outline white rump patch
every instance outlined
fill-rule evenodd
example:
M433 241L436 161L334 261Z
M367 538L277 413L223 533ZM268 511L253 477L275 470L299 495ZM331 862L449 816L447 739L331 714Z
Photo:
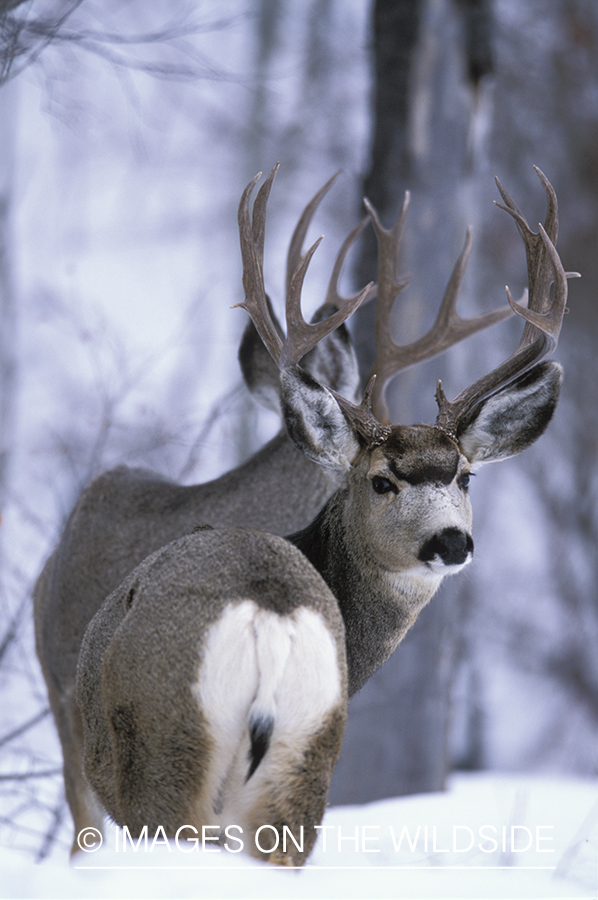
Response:
M242 823L236 820L247 805L241 794L251 792L251 786L276 757L281 764L279 749L281 745L298 756L313 733L318 730L327 714L341 698L341 685L335 642L320 614L302 607L287 615L280 615L261 608L251 599L228 605L207 631L199 674L194 690L214 744L210 757L207 791L211 799L212 821ZM249 723L251 718L272 718L273 726L269 750L245 788L250 747Z

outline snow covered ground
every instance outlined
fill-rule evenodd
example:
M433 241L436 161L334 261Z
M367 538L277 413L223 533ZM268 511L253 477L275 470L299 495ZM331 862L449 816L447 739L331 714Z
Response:
M598 894L598 780L571 780L478 774L455 777L447 793L388 800L357 807L331 808L326 815L316 849L304 870L280 869L253 861L237 851L239 843L231 840L230 849L182 850L150 839L136 848L128 841L123 845L122 833L109 828L101 850L80 855L73 866L55 857L39 866L11 850L0 850L0 898L187 898L314 898L436 898L523 898L596 898Z

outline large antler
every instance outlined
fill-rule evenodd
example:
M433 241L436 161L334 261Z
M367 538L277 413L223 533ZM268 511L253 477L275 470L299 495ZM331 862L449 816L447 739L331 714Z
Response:
M467 388L452 402L448 401L439 381L436 394L439 407L436 425L456 437L461 420L472 408L529 369L555 348L566 306L568 278L577 277L577 273L565 273L555 248L558 226L557 200L554 190L540 170L536 170L548 197L547 217L538 234L532 232L522 214L497 179L504 205L498 204L514 218L525 244L528 268L529 306L515 302L507 287L508 307L464 320L456 311L458 295L471 249L471 235L468 229L464 247L454 268L434 323L425 335L408 345L398 346L389 337L390 314L396 298L408 281L397 274L398 249L409 204L408 192L397 222L391 230L382 228L375 209L365 200L376 233L379 247L379 276L377 288L372 284L348 298L341 298L338 289L338 279L346 253L369 219L362 221L345 240L336 260L326 298L337 307L337 311L326 319L312 324L306 322L301 311L301 291L309 263L320 242L320 238L302 255L301 249L308 226L319 203L336 178L330 179L308 204L294 232L287 260L286 339L280 336L269 309L263 278L263 257L266 205L278 167L277 163L258 192L251 217L249 206L251 195L261 173L247 185L239 204L239 226L243 265L244 303L237 304L249 313L260 336L280 370L294 366L320 341L346 320L364 300L378 293L376 332L377 360L361 404L356 405L333 392L353 426L372 444L383 441L390 430L381 422L387 418L383 391L390 378L398 372L434 356L479 331L501 321L514 312L525 319L526 323L519 347L502 365ZM550 300L550 286L554 276L554 299Z
M333 183L335 176L317 193L305 210L294 232L287 260L286 318L287 334L284 340L278 333L269 310L263 275L263 258L266 206L273 181L279 167L277 162L258 192L253 207L253 215L250 214L250 197L262 173L258 174L245 188L239 205L238 218L243 268L244 302L235 305L244 309L249 313L260 336L273 359L281 370L295 365L324 338L344 322L372 291L373 285L368 285L360 292L348 298L340 298L337 282L345 255L365 223L361 223L344 242L337 258L326 298L339 307L330 317L316 323L306 323L301 310L301 294L303 283L311 258L321 241L321 237L301 256L301 248L308 225L319 202Z
M385 391L389 382L397 373L435 356L468 337L503 320L513 314L509 306L478 316L464 319L456 311L457 300L472 247L471 230L467 230L465 244L453 270L434 323L427 333L412 343L401 345L395 344L390 335L390 320L394 303L398 295L408 284L408 279L399 277L397 270L399 246L411 196L406 192L404 202L399 216L392 229L384 229L374 208L368 201L363 200L371 218L378 242L378 292L375 333L376 357L371 374L377 376L373 391L373 409L380 421L388 421L388 412L385 399Z
M528 272L529 294L528 308L515 302L507 286L506 290L510 308L526 321L521 341L515 352L489 374L485 375L461 392L452 402L448 401L439 381L436 394L439 410L436 425L453 436L458 435L459 425L467 413L484 399L492 395L528 370L555 349L566 309L568 291L567 278L580 277L575 273L565 272L555 247L558 231L558 207L555 191L546 177L538 168L534 168L547 194L547 213L544 227L540 224L538 233L531 231L526 220L497 178L496 183L504 202L496 204L510 214L515 221L525 245ZM554 293L551 299L550 288L554 279Z

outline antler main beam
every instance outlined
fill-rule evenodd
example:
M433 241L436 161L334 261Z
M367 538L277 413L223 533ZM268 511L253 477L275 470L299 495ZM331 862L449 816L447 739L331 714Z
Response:
M538 234L532 231L524 217L497 178L496 183L505 204L495 204L510 214L515 221L524 243L527 261L529 292L528 308L515 302L508 287L505 289L510 308L526 322L519 346L504 362L491 372L483 376L460 393L452 402L448 402L440 381L436 393L439 410L436 425L452 435L456 435L463 417L484 399L495 393L536 364L556 348L566 306L568 292L567 279L579 277L578 273L565 272L555 246L558 233L558 206L555 190L540 169L534 167L547 195L547 213L544 227L540 223ZM554 294L552 298L549 291L554 280Z
M265 223L267 202L272 185L280 164L276 163L257 194L251 215L249 207L251 195L262 174L258 173L248 184L242 194L238 210L238 224L243 268L242 281L246 299L241 303L235 304L233 308L241 307L249 313L262 340L273 359L278 363L282 350L283 341L268 313L268 306L263 274L263 261L265 234Z

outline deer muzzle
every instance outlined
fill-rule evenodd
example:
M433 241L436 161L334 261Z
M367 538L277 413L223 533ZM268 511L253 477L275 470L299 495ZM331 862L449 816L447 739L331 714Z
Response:
M418 556L421 561L425 563L440 562L447 566L461 566L470 561L473 556L474 545L471 535L456 528L446 528L427 539L420 549Z

